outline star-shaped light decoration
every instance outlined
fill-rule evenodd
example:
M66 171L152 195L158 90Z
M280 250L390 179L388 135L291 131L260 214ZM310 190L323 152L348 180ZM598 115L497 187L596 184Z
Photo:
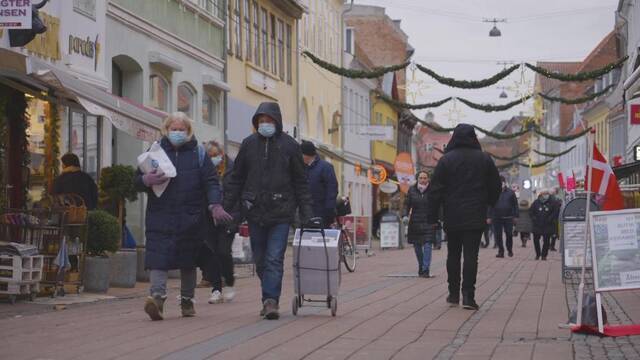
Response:
M508 91L512 92L515 98L519 98L523 100L528 96L530 96L533 92L533 88L531 80L527 80L525 76L524 66L521 66L520 76L519 80L515 81L512 86L507 87Z
M412 104L416 104L416 98L424 95L423 92L429 88L425 81L421 80L416 77L416 68L414 64L412 64L410 69L411 73L410 77L406 81L404 85L397 86L398 88L405 91L406 97L408 99L410 99Z
M449 109L447 112L447 116L449 120L454 126L458 124L466 115L463 112L458 106L457 99L453 98L453 105Z

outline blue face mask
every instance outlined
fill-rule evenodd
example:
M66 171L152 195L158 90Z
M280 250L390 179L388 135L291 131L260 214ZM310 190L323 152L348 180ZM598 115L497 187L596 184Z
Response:
M222 156L215 156L217 157L212 157L211 160L213 164L213 165L217 167L222 161Z
M275 124L269 123L260 123L258 129L258 133L265 137L269 138L273 136L276 132L276 128Z
M168 135L167 136L172 145L177 147L183 145L187 140L187 135L186 131L169 131Z

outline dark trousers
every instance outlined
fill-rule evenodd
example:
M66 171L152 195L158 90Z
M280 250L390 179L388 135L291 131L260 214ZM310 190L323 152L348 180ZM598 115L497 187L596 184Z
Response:
M211 281L213 290L222 290L222 280L224 277L224 283L230 287L234 286L235 281L234 272L234 267L232 255L232 245L235 234L230 234L223 230L222 229L215 237L214 241L210 242L213 252L213 259L212 266L210 266L210 278L206 280Z
M462 273L462 293L469 296L473 297L475 292L475 286L477 273L479 248L482 235L482 230L470 230L472 231L447 232L448 239L447 246L448 250L447 259L447 269L448 275L449 293L455 297L459 296L460 291L461 257L464 257Z
M197 266L201 269L202 273L202 278L207 281L211 282L214 264L214 256L208 245L203 243L198 254L197 261Z
M552 234L550 240L550 248L552 249L556 249L556 241L558 237L558 234Z
M536 256L540 256L545 257L549 254L548 253L550 243L550 239L552 235L544 234L540 234L534 233L533 235L534 249L535 247ZM541 250L540 248L540 240L541 236L543 240L543 245Z
M492 226L487 224L484 230L484 243L481 245L485 248L486 248L490 245L491 241L490 236L491 232L490 231Z
M499 254L504 254L504 250L503 237L502 239L503 231L506 235L506 247L508 252L512 253L513 243L513 219L493 219L494 232L495 240L498 247Z

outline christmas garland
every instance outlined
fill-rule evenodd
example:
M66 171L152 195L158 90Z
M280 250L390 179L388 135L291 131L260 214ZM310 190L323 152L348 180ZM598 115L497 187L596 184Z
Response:
M411 63L408 61L401 64L384 67L376 67L369 71L343 68L322 60L308 51L304 51L303 55L308 57L317 65L335 74L354 79L365 78L369 79L380 77L387 73L392 72L406 68Z
M433 123L426 122L412 115L411 115L415 121L437 132L445 133L446 132L450 132L454 130L456 129L454 128L444 128L439 125L435 123L431 124Z
M623 65L628 58L628 55L622 58L601 68L591 71L585 72L581 72L574 74L570 74L555 72L553 72L547 69L533 65L529 63L525 63L525 66L537 73L548 78L564 81L575 81L579 82L596 79Z
M467 89L477 89L487 87L495 84L509 75L521 66L519 65L514 65L498 73L487 79L471 81L461 80L457 80L453 78L445 77L438 74L432 70L419 64L416 64L417 68L433 78L440 83L451 87Z
M500 156L493 154L490 152L485 152L493 158L497 160L509 161L513 161L524 155L529 152L529 149L524 150L524 151L513 156L506 157Z
M555 158L562 156L572 151L576 146L575 144L574 146L573 146L566 150L558 153L547 153L536 150L535 149L533 150L536 154L548 157Z
M573 135L563 136L557 136L545 133L541 131L539 127L536 126L534 130L536 134L546 138L552 140L560 142L566 142L574 140L583 136L588 133L593 129L589 128L579 133Z
M414 110L438 107L452 100L452 96L435 102L430 103L418 104L410 104L398 101L387 96L381 92L377 92L377 96L386 102L394 106L405 109Z
M537 168L545 166L550 163L556 159L550 159L539 163L535 163L530 165L529 164L517 161L510 162L495 166L499 169L503 169L511 167L515 165L521 166L522 167L526 167Z
M531 130L529 129L522 129L521 131L514 133L510 134L494 132L487 130L481 128L475 125L472 125L475 129L484 134L490 137L501 140L514 139L526 134Z
M503 105L490 105L478 104L470 101L463 98L456 98L461 102L470 107L477 110L481 110L487 112L491 112L504 111L512 108L517 105L521 104L525 102L532 97L532 95L528 95L522 98Z
M9 91L10 100L6 106L6 116L11 123L10 136L15 140L14 144L18 144L20 146L19 150L22 155L21 167L23 171L28 171L31 160L29 149L29 136L27 132L29 125L28 103L24 94L17 91ZM23 189L23 198L24 203L28 202L28 184L24 183L22 187ZM10 204L13 206L17 207L25 204ZM23 183L26 179L22 179Z
M52 189L54 179L58 176L60 164L59 165L60 149L59 145L60 139L60 116L57 104L51 102L49 105L49 118L45 125L45 147L46 151L45 162L45 172L44 176L47 184L46 191L50 192Z
M559 97L554 97L546 95L542 93L538 93L543 99L554 102L560 102L564 104L570 105L581 104L592 100L608 92L613 86L612 84L601 91L590 95L578 98L570 99Z
M4 96L0 96L0 210L4 209L7 203L5 187L5 183L6 181L4 168L5 170L6 152L7 136L6 109L6 99Z

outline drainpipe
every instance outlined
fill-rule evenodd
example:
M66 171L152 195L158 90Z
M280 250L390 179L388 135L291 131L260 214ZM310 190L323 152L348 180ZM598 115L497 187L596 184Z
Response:
M223 143L224 153L227 154L228 150L228 113L229 109L228 98L228 91L223 91L223 102L224 106L223 117ZM224 64L223 76L224 82L228 84L228 65L227 42L228 20L229 16L224 16L223 39L223 50L222 48L223 56L223 66ZM223 8L225 12L228 11L227 1L222 1Z
M295 127L295 132L294 136L297 140L301 140L300 127L300 99L301 101L300 92L300 52L295 50L296 62L296 78L295 82L296 94L296 103L295 110L296 108L295 120L296 118ZM300 22L297 18L295 22L296 30L296 49L300 49L302 45L299 34L300 34Z

